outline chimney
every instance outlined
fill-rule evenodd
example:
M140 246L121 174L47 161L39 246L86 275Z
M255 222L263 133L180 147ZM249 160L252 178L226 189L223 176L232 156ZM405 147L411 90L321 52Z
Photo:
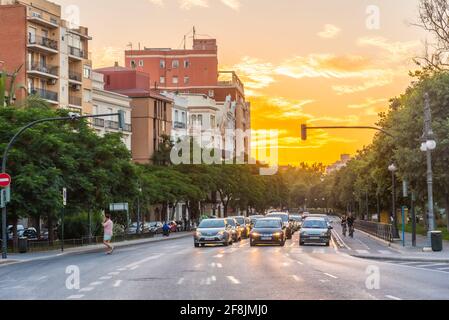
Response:
M115 67L119 67L119 64L117 60L114 65Z

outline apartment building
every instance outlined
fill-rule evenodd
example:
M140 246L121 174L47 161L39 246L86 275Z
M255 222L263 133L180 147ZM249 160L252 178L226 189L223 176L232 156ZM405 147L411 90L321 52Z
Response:
M122 141L131 152L131 137L132 133L131 124L131 116L132 110L131 105L132 99L125 95L105 90L104 75L96 72L92 72L92 91L93 115L118 113L120 110L124 112L125 116L125 124L123 130L119 130L119 126L116 116L111 116L109 119L105 118L94 118L92 122L92 126L99 135L102 136L107 133L116 133L121 132L123 136Z
M45 0L0 0L0 60L4 62L4 69L11 71L23 66L16 81L26 86L26 90L19 90L16 94L16 99L22 99L31 94L38 95L55 107L68 108L78 113L87 114L92 113L92 85L91 76L92 64L88 56L88 51L90 38L87 28L80 26L72 26L66 21L61 18L61 6Z
M172 92L163 92L160 94L172 100L173 100L173 108L172 117L173 121L172 124L171 137L172 141L176 143L189 135L188 126L188 120L189 116L188 107L188 100L185 96Z
M151 88L160 91L170 91L182 93L206 95L218 103L225 103L230 96L231 102L235 102L236 111L235 120L235 128L245 131L251 129L250 106L245 97L244 85L234 71L220 71L218 65L218 48L216 39L202 39L194 38L192 49L175 50L170 48L145 48L141 50L131 50L125 51L125 63L127 67L149 74L151 78ZM246 153L250 153L250 141L246 137L244 142Z
M149 85L150 81L149 75L130 68L120 67L117 62L114 67L102 68L94 71L104 75L105 86L105 90L114 92L131 98L131 105L132 109L131 114L132 133L131 144L132 155L135 162L144 164L151 163L154 153L158 150L159 144L162 140L163 135L171 136L172 120L173 100L162 95L155 91L151 90Z

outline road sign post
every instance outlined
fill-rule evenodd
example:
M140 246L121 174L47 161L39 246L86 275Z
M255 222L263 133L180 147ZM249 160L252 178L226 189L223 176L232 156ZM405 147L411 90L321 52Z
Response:
M63 205L61 215L61 251L64 252L64 238L65 240L64 233L65 215L65 207L67 204L67 190L68 189L64 188L62 190Z

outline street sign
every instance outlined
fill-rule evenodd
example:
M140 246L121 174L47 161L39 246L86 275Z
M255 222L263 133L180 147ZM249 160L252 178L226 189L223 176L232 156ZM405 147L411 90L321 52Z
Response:
M128 211L128 203L113 203L111 204L110 205L110 210L111 212L120 211Z
M66 206L67 204L67 189L65 188L64 187L62 192L63 198L63 205Z
M9 186L11 182L11 177L10 175L5 173L1 173L0 176L0 187L2 187L4 188Z

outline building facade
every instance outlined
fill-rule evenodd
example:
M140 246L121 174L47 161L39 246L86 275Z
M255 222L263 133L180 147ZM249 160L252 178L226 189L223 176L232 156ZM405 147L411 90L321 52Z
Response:
M4 68L10 72L22 66L17 78L17 83L26 86L26 90L21 90L16 93L16 98L20 100L31 94L39 96L55 107L67 108L82 114L90 114L92 110L92 85L91 76L92 64L88 54L90 37L87 28L79 26L72 26L66 21L61 18L61 6L45 0L0 0L0 60L4 62Z
M160 91L171 91L180 93L197 94L205 95L219 103L225 103L228 99L235 104L235 129L246 131L251 129L250 103L246 101L244 85L235 72L231 71L220 71L218 67L218 48L216 39L200 39L194 38L192 49L176 50L168 48L144 48L144 50L130 50L125 52L125 63L127 67L150 74L151 78L151 88ZM245 153L250 154L250 136L243 140Z
M173 108L172 117L173 121L172 123L171 138L174 143L179 141L188 136L189 113L188 110L188 99L181 95L171 92L162 92L161 95L173 100Z
M131 151L131 138L132 134L131 123L131 116L132 110L131 105L132 99L127 96L113 92L104 90L104 75L96 72L92 72L92 100L93 106L92 113L93 115L118 113L121 109L125 115L125 124L123 130L119 130L119 125L117 121L117 117L113 116L109 119L101 118L96 118L92 119L92 123L93 127L100 136L102 136L107 133L116 133L121 132L123 136L122 140L129 150Z
M351 160L351 156L348 154L342 154L339 161L337 161L331 165L326 168L326 174L330 174L334 172L338 171L347 166L347 163Z
M162 95L150 89L149 85L150 81L149 75L131 68L120 67L117 62L113 67L97 69L95 71L104 75L105 90L114 92L131 98L131 121L132 131L131 146L133 161L137 163L147 164L152 163L152 159L160 144L163 140L164 135L171 136L172 121L173 100Z

